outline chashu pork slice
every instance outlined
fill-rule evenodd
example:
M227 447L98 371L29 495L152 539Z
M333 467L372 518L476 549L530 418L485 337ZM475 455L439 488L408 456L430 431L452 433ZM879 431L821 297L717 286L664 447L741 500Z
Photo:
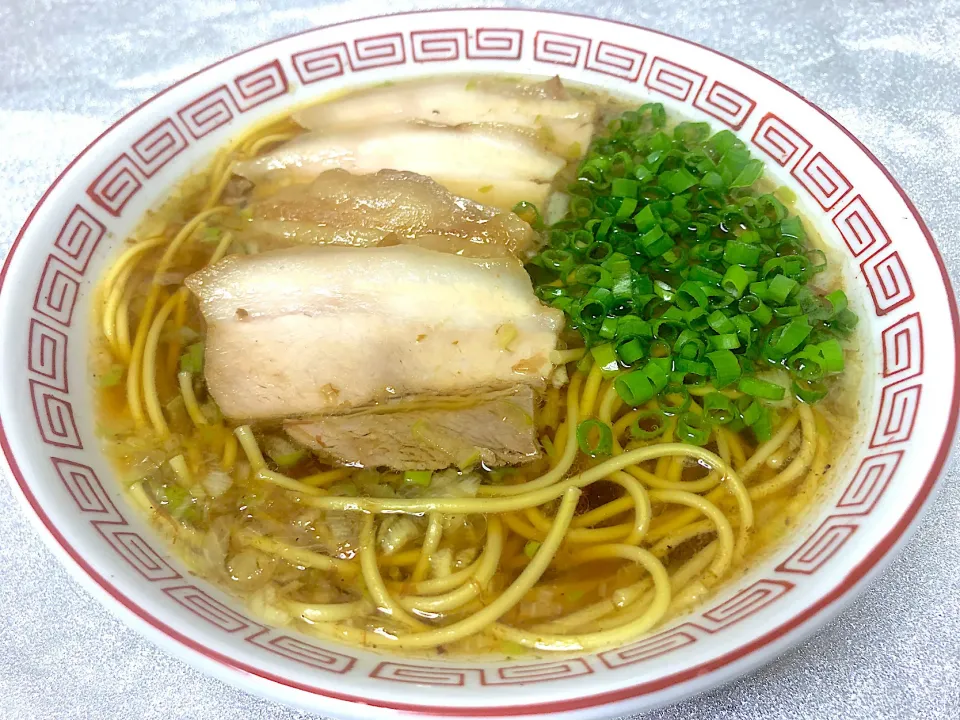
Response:
M257 184L280 182L310 182L327 170L341 168L356 174L365 174L391 168L409 171L430 177L452 192L478 202L509 210L521 199L542 206L550 190L550 184L567 162L561 157L548 151L524 133L505 127L466 125L451 127L412 123L398 123L363 127L330 134L309 133L298 137L253 159L237 163L233 171Z
M294 115L296 121L310 131L335 132L367 124L374 118L382 122L419 121L445 125L476 123L506 124L528 129L540 135L549 149L565 157L578 157L586 151L593 133L598 108L593 100L571 98L557 77L545 83L527 84L496 78L438 78L370 88L305 108Z
M549 358L563 324L562 313L541 304L520 261L513 258L472 258L403 245L373 248L330 246L292 248L253 255L231 256L188 277L185 283L197 297L206 323L205 374L209 391L225 415L234 420L265 420L340 413L397 398L463 396L523 385L542 387L553 367Z
M522 464L538 458L541 454L534 427L535 395L530 386L521 386L514 389L465 400L452 399L444 403L429 403L423 407L411 407L399 412L381 408L344 415L325 416L303 421L289 421L283 426L292 439L334 462L387 467L397 470L440 469L452 466L464 467L479 461L490 467Z
M387 244L419 244L439 250L473 256L503 256L528 252L534 244L534 233L530 225L513 213L486 206L453 194L428 177L409 172L387 169L365 175L356 175L341 169L325 171L311 183L289 186L250 203L245 211L251 218L243 227L242 234L262 237L287 246L299 244L372 246Z

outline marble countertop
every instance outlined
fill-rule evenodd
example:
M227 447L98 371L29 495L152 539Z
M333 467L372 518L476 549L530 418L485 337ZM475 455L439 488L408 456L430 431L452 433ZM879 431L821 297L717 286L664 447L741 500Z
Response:
M736 57L776 77L837 117L881 159L913 199L939 243L955 287L960 281L960 0L866 1L849 0L691 0L675 3L542 0L512 4L583 12L644 25L700 42ZM215 60L261 42L310 27L365 15L455 4L425 1L229 0L112 0L3 0L0 7L0 260L4 257L21 223L48 185L75 154L118 117L169 84ZM938 499L899 558L852 606L813 638L766 667L723 688L646 716L657 720L950 718L960 718L960 470L954 461ZM115 619L72 580L42 544L4 482L0 484L0 719L136 718L140 720L259 718L288 719L312 717L242 693L169 657Z

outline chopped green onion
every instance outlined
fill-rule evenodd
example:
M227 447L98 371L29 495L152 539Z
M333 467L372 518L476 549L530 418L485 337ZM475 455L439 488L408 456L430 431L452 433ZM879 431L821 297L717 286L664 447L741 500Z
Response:
M741 374L741 369L740 364L736 356L729 350L717 350L707 354L707 358L714 367L714 374L716 381L716 388L721 389L737 381Z
M636 214L633 219L638 231L645 234L659 224L659 218L655 215L652 205L647 205Z
M753 342L754 337L759 333L747 315L741 314L734 316L731 320L736 328L736 332L739 338L748 346Z
M124 376L125 370L123 366L119 364L114 364L110 366L109 370L99 377L99 387L104 388L113 387L119 384Z
M830 318L835 317L846 310L848 302L845 293L839 289L826 295L825 300L830 303L831 309Z
M278 467L284 469L292 467L301 461L306 455L306 451L294 445L283 437L268 435L263 440L264 451L269 458L275 462Z
M710 128L708 123L702 122L680 122L674 129L674 137L686 143L699 143L707 139L710 133Z
M825 271L827 266L827 261L825 253L822 250L814 248L806 252L806 256L808 261L808 271L814 274Z
M695 265L690 268L689 275L689 279L692 280L720 287L724 276L719 273L701 265Z
M674 367L676 371L686 374L693 374L701 376L707 376L710 372L711 365L706 362L682 358L677 358L674 362Z
M808 404L813 404L824 398L827 394L828 390L827 386L821 381L810 381L801 380L793 382L792 389L795 396L801 401Z
M708 316L707 321L711 329L720 334L727 334L735 332L736 328L730 319L720 310L716 310Z
M539 211L534 204L526 201L522 201L513 206L513 212L532 227L536 230L542 229L543 225L542 219Z
M426 487L431 484L433 472L429 470L408 470L404 472L403 479L404 483L417 486Z
M723 425L732 422L737 416L732 401L726 396L718 392L712 392L703 397L703 412L707 422L713 425Z
M759 262L761 253L761 249L755 245L742 242L738 240L729 240L726 245L723 256L724 261L730 264L736 264L748 267L755 267Z
M765 305L761 299L756 295L751 294L742 297L738 305L740 312L748 315L758 326L763 327L770 323L773 318L773 314L769 307Z
M812 330L805 317L801 317L791 321L788 325L784 326L783 331L780 335L776 343L775 348L779 353L784 354L790 353L802 344L810 334Z
M180 359L180 371L184 372L189 372L197 374L203 372L204 346L203 342L198 342L188 346Z
M745 425L751 426L759 420L762 414L762 407L757 401L751 401L741 412L741 418Z
M759 160L749 160L734 180L730 184L731 187L746 187L751 185L761 177L763 172L763 163Z
M793 306L778 307L773 310L773 314L778 318L787 318L798 317L804 314L803 309L798 305L791 305Z
M669 357L660 358L666 366L666 370L657 362L658 358L652 359L644 366L643 371L645 373L657 392L662 391L667 385L669 380L667 372L672 364Z
M562 277L565 278L574 268L576 261L573 255L566 250L550 248L541 253L539 256L544 267L555 272ZM584 266L587 267L595 267L593 266Z
M601 338L608 340L612 339L616 337L616 333L618 321L618 318L614 317L606 317L601 324L598 334Z
M853 331L856 327L858 323L858 316L847 308L838 313L836 317L832 322L833 325L837 330L846 335Z
M839 373L844 371L844 357L843 350L839 342L835 339L830 339L821 343L817 346L825 362L827 372L832 373Z
M618 372L619 368L615 347L609 343L596 346L591 349L591 354L596 364L600 366L603 377L609 377Z
M690 329L696 332L700 332L706 329L709 325L707 312L702 308L692 308L685 314L685 319Z
M827 365L818 347L814 346L808 346L791 356L787 362L787 367L796 378L806 381L813 381L821 379L827 373Z
M609 271L599 265L585 264L577 267L575 273L575 281L581 284L595 286L608 289L613 285L612 276Z
M675 383L670 383L663 390L658 397L658 406L662 413L667 416L677 415L686 411L689 406L691 401L689 392L684 385Z
M670 411L676 404L665 387L712 384L716 388L739 384L752 391L732 404L713 397L713 414L737 431L749 426L758 438L767 436L778 416L770 407L786 390L761 384L753 374L771 366L786 369L804 397L813 398L823 389L815 384L828 375L843 372L843 351L838 339L853 333L859 321L841 290L821 294L810 281L828 266L825 253L809 244L803 223L774 195L756 187L764 166L731 131L710 135L706 123L679 123L668 132L665 110L658 102L619 114L591 143L568 188L570 199L565 217L545 229L536 207L522 203L516 210L544 233L546 245L527 265L538 298L567 315L568 327L581 333L589 361L599 364L625 402L637 407L656 397Z
M798 288L798 282L784 275L776 275L769 281L768 288L768 298L773 302L779 305L783 305L791 294Z
M630 218L638 206L637 200L633 197L624 197L616 213L615 217L617 221L624 221Z
M722 289L737 299L741 297L746 290L750 280L750 274L739 265L730 265L723 277L722 284Z
M652 439L658 437L664 433L666 429L665 415L658 410L646 410L639 413L629 428L632 436L637 439Z
M766 407L761 407L759 416L750 426L758 442L765 442L772 437L773 417L770 409Z
M640 239L640 244L643 252L650 257L655 257L661 255L674 246L674 244L670 237L664 233L660 226L654 226L651 230L644 234Z
M524 549L524 555L528 558L532 560L539 550L541 546L540 542L534 540L530 540L525 544Z
M673 350L685 359L695 360L699 358L703 353L705 346L699 334L690 328L686 328L678 336L673 346Z
M576 436L579 447L582 452L592 458L608 455L612 452L612 431L609 425L593 418L582 421L578 426Z
M711 348L715 350L732 350L740 347L740 341L737 333L733 332L709 337L709 343Z
M617 355L622 363L628 366L632 365L644 357L643 346L637 338L633 337L617 343L616 348Z
M785 396L786 389L778 384L753 377L742 377L738 384L738 389L745 394L751 396L774 401L781 401Z
M644 338L652 338L652 328L650 323L634 315L628 315L618 319L616 338L629 338L633 337Z
M675 170L667 171L661 173L659 183L673 194L677 194L682 192L697 184L697 178L684 168L681 167Z
M801 220L799 216L792 216L781 221L779 228L779 233L782 238L796 242L804 240L806 236Z
M687 299L689 307L697 306L704 309L708 303L707 295L701 285L695 281L687 280L680 284L677 290L677 297L678 301Z
M645 372L642 369L619 375L613 383L617 393L627 405L636 407L648 401L656 394L657 390Z
M633 199L637 198L639 190L639 183L635 180L624 178L617 178L612 181L611 186L611 196Z
M686 412L678 417L676 431L678 439L682 442L699 446L705 445L709 440L712 432L711 428L702 415L691 412Z

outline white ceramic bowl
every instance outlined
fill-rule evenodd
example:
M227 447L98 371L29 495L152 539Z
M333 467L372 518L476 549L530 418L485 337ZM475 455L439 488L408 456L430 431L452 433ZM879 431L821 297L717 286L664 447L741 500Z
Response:
M309 31L260 46L206 68L152 98L109 129L68 166L27 219L3 270L0 297L0 443L27 512L72 573L122 619L177 656L245 690L310 710L343 717L387 717L392 709L438 716L519 716L551 714L583 719L631 713L696 693L766 661L823 623L887 562L930 497L945 463L958 418L958 317L955 299L931 236L902 190L868 150L826 114L776 81L736 61L698 45L638 27L584 17L536 11L450 10L367 19ZM847 261L851 300L860 314L867 353L861 420L851 448L841 460L833 492L774 555L711 600L707 607L625 647L580 658L502 664L411 660L318 641L253 620L236 600L189 574L127 504L95 439L86 362L93 286L126 235L184 174L203 165L224 142L258 119L341 88L417 76L449 73L500 73L553 75L664 103L670 111L733 129L767 165L767 173L796 192L801 210Z

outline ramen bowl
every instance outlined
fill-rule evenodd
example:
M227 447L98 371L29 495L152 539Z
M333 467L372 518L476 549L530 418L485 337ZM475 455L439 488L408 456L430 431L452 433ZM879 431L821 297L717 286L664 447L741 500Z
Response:
M865 147L825 113L770 77L707 48L646 29L604 20L546 12L483 9L421 12L360 20L308 31L251 49L201 70L142 104L95 140L57 179L28 218L3 267L0 295L0 440L16 493L48 543L76 578L124 621L184 661L243 689L299 708L339 717L385 717L395 711L442 717L521 717L539 714L593 719L635 713L703 691L771 659L821 626L887 564L931 498L955 434L960 396L957 305L933 239L903 190ZM110 464L99 450L88 366L95 284L124 240L182 177L207 163L219 147L260 120L345 89L413 77L484 73L551 76L604 89L616 95L662 102L669 112L735 132L766 165L767 176L794 191L797 208L844 263L851 306L859 314L862 377L857 426L820 502L775 549L716 592L705 605L624 646L589 655L519 660L421 659L343 645L264 624L233 597L192 575L127 502Z

